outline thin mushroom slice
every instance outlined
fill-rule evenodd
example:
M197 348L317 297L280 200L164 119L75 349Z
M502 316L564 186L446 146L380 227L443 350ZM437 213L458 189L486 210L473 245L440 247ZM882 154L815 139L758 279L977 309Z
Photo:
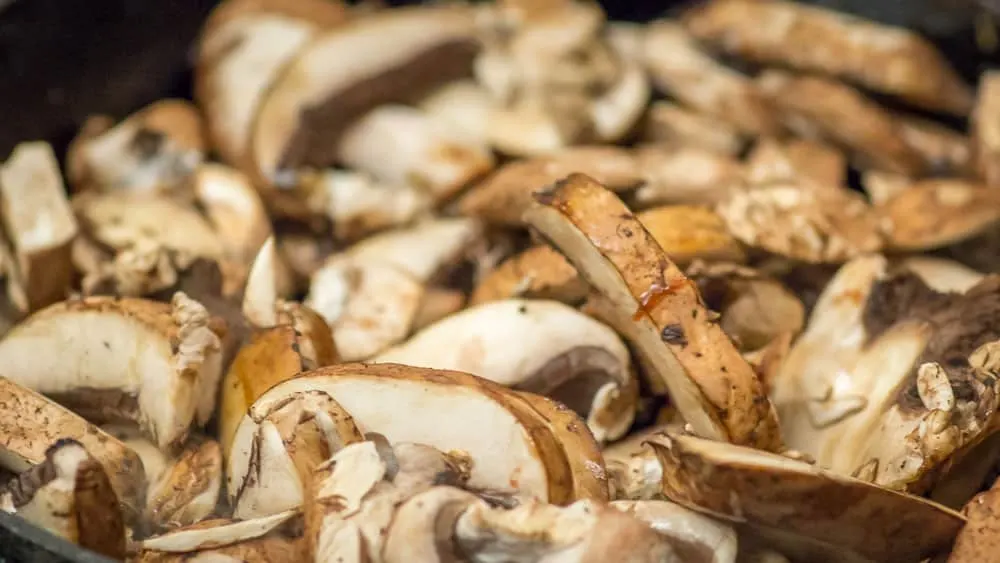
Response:
M515 226L523 225L522 214L532 205L531 192L539 186L547 185L571 173L580 172L592 176L613 190L629 190L644 183L643 174L633 154L623 148L611 146L585 146L570 148L553 155L513 161L506 164L470 189L458 202L458 208L463 214L477 217L488 223Z
M727 52L755 62L795 68L803 71L820 72L846 79L876 91L897 96L910 103L929 109L964 115L972 108L973 98L969 88L930 42L911 31L876 23L827 9L784 1L718 0L686 13L682 22L695 37Z
M639 348L644 359L650 363L661 388L665 386L687 422L704 436L769 449L779 448L781 441L773 409L754 373L716 323L716 314L706 309L696 288L671 261L643 226L614 194L584 175L572 175L565 180L535 195L539 204L526 213L526 220L567 257L595 290L601 294L606 314L614 320L614 326Z
M780 133L781 127L777 113L755 87L752 80L746 76L717 62L697 45L695 39L678 23L665 20L660 20L648 25L642 51L644 64L654 86L660 91L671 95L686 105L730 124L743 134L754 136L765 134L770 135Z
M899 250L927 250L950 245L986 232L1000 221L1000 194L994 189L977 183L959 179L927 179L913 184L904 189L877 208L889 247Z
M474 289L469 301L471 306L493 301L510 298L550 299L570 304L583 301L587 292L586 284L580 279L572 265L560 254L547 245L539 245L528 249L507 259L481 279Z
M829 472L804 462L757 450L699 438L677 432L668 432L649 441L664 466L663 493L671 500L689 508L726 520L747 525L756 533L765 534L782 548L782 552L808 561L917 561L946 550L966 521L960 514L920 498L881 488L859 480Z
M223 481L223 458L219 443L210 439L196 439L186 446L177 458L173 460L151 484L147 495L146 508L146 518L155 528L176 528L190 525L209 517L216 509Z
M972 172L974 155L972 141L965 135L934 121L903 114L894 114L898 129L904 140L925 162L925 169L934 174L968 176Z
M208 520L146 539L141 544L141 551L136 560L142 563L180 563L186 561L222 562L241 561L248 563L264 563L301 560L304 546L301 538L292 531L299 515L297 511L288 511L266 517L240 521L221 519Z
M77 191L92 189L100 191L155 192L176 189L191 175L204 158L206 149L200 114L190 101L162 100L144 108L113 127L99 134L74 143L73 150L67 156L68 179Z
M33 311L65 298L74 277L70 246L78 231L77 222L67 199L57 160L51 148L46 142L19 144L0 168L0 207L4 224L17 262L18 275L26 293L27 304Z
M426 328L403 343L376 356L373 361L461 371L476 375L502 385L550 397L567 405L586 420L590 429L600 442L619 438L627 431L632 422L636 406L637 390L627 349L613 330L568 306L554 301L531 301L511 299L484 304L467 309Z
M361 431L382 433L391 443L408 442L424 443L443 451L463 450L472 461L469 486L473 488L516 492L557 503L571 502L573 493L571 470L565 460L565 450L548 428L547 422L525 404L511 397L513 392L486 380L462 373L387 364L342 364L319 369L276 385L258 399L250 413L266 410L299 392L313 391L326 393L350 413ZM228 464L230 498L235 497L249 468L253 439L260 425L248 414L237 431ZM464 421L461 425L441 425L442 417Z
M1000 100L1000 72L994 71L988 71L980 75L976 104L971 117L971 130L973 142L974 160L977 172L987 185L994 187L1000 184Z
M900 260L900 267L916 274L933 289L941 293L965 293L983 279L985 275L958 262L944 258L921 255L913 255Z
M138 522L146 487L146 481L142 462L138 455L120 441L55 403L34 392L20 386L0 376L0 407L10 413L31 413L31 416L13 417L0 423L0 466L15 473L21 474L46 463L50 445L64 439L81 444L103 469L121 505L121 511L129 525Z
M90 420L100 423L124 422L137 425L159 446L165 448L182 441L192 427L206 424L214 409L216 390L222 374L219 320L211 316L201 304L178 292L170 304L139 299L95 297L67 301L53 305L33 315L7 334L0 343L0 369L11 381L52 397Z
M45 461L20 474L0 489L0 505L12 507L11 511L30 522L83 547L112 558L123 559L125 555L126 531L122 512L106 471L86 450L80 443L70 439L63 439L52 445L45 453Z
M659 533L667 537L677 554L684 561L692 563L733 563L737 560L738 542L737 533L731 526L671 502L662 500L649 500L645 501L613 501L609 506L646 522Z
M784 141L769 138L760 140L746 159L744 175L747 182L752 185L765 185L771 183L798 179L806 181L804 187L823 190L838 189L847 183L847 164L845 156L837 149L828 145L806 139L795 139Z
M741 185L743 172L739 162L733 157L694 147L681 147L676 149L654 145L637 150L636 157L645 181L634 193L635 203L643 207L666 204L713 204L723 200L736 188Z
M698 112L667 101L659 100L652 102L640 127L640 139L644 142L674 147L689 146L695 148L713 151L723 155L736 156L742 151L746 140L736 127L719 118Z

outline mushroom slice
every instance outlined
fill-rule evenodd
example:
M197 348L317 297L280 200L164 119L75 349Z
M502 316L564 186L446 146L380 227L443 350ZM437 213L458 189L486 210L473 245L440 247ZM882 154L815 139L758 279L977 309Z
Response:
M199 40L194 89L194 93L199 106L204 110L207 129L213 145L225 162L243 168L247 165L247 152L254 118L270 84L277 78L284 67L302 47L322 29L341 23L346 15L344 5L338 1L314 0L296 0L284 2L259 2L243 0L227 0L218 4L205 23Z
M672 262L638 220L614 194L584 175L576 174L535 195L539 205L526 212L526 220L564 254L603 298L601 304L616 328L635 344L652 367L661 387L665 386L684 417L700 434L713 438L770 449L778 448L781 441L774 412L757 377L715 321L717 315L705 308L696 288Z
M723 155L736 156L741 152L745 143L743 136L736 127L717 117L701 113L664 100L657 100L650 105L641 127L641 139L646 142L662 144L672 147L689 147L716 152Z
M485 145L488 141L488 130L491 113L495 105L488 91L473 80L467 79L445 84L422 99L418 105L431 119L447 126L459 134L466 136L472 141Z
M463 291L437 287L427 287L411 326L413 330L420 330L462 310L466 303L466 295Z
M1000 72L994 71L987 71L981 75L977 96L977 101L971 117L971 132L975 150L974 160L979 176L990 186L1000 185L1000 100Z
M461 513L469 507L484 502L470 492L451 487L436 486L407 500L396 511L386 537L381 556L386 563L408 563L414 561L433 563L444 563L461 560L461 556L457 551L452 539L454 526Z
M685 203L692 204L713 204L723 200L742 183L742 168L734 158L711 151L689 147L674 149L653 146L640 150L636 155L646 183L635 191L635 200L638 205L645 207L656 205Z
M845 189L834 191L803 190L796 182L783 182L739 191L717 206L716 210L726 223L733 236L745 244L795 260L811 263L838 263L866 253L878 251L883 244L876 215L862 196Z
M709 3L684 15L683 24L694 36L730 53L755 62L790 67L805 71L820 72L850 80L873 90L897 96L910 103L929 109L964 115L971 109L973 101L970 89L929 41L906 29L888 26L831 10L784 1L721 0Z
M684 268L694 260L717 261L741 263L747 259L739 243L730 235L722 218L710 209L691 205L674 205L653 208L637 213L636 217L673 262Z
M917 561L947 549L966 521L960 514L920 498L881 488L865 482L826 471L804 462L761 451L699 438L677 432L668 432L649 441L664 466L663 493L671 500L686 507L732 522L743 523L781 547L782 552L807 561Z
M46 463L49 446L63 438L82 445L101 466L121 504L121 509L129 523L137 522L146 488L145 476L140 458L120 441L55 403L28 389L19 386L0 376L0 408L9 413L31 413L31 416L11 417L0 424L0 466L15 473L23 473Z
M988 490L973 497L965 506L962 511L968 521L956 539L950 555L947 563L979 563L995 561L1000 545L1000 521L997 517L1000 489L999 480Z
M74 144L75 151L67 155L70 182L78 192L90 188L102 191L148 192L169 190L179 187L194 171L204 158L205 145L200 114L193 104L187 101L170 99L157 102L141 110L105 132Z
M587 291L586 285L579 277L575 269L563 256L547 245L540 245L528 249L507 259L481 279L475 288L470 298L470 305L474 305L509 298L521 297L539 299L550 299L569 304L580 302L585 298Z
M519 492L558 504L572 501L572 476L564 458L566 453L537 412L510 396L513 392L491 382L462 373L387 364L341 364L319 369L276 385L258 399L237 430L228 465L230 499L236 497L250 462L253 438L260 426L251 415L262 412L300 391L325 392L350 413L362 431L382 433L391 443L412 442L427 444L442 451L463 450L472 461L469 487ZM441 425L441 417L464 421L461 425Z
M0 489L0 504L13 507L12 511L28 521L85 548L116 559L124 559L126 538L124 521L118 499L113 489L107 471L77 440L61 439L46 450L43 462L21 473Z
M763 134L771 135L780 133L781 127L777 114L765 98L760 95L750 78L719 63L699 48L694 38L678 23L665 20L660 20L648 25L643 46L643 57L646 69L654 86L660 91L671 95L684 104L704 113L728 122L741 133L755 136Z
M983 233L1000 222L1000 193L990 187L960 179L928 179L913 184L891 198L877 209L889 246L899 250L927 250L950 245Z
M346 361L353 361L367 359L403 340L409 333L424 295L424 286L410 274L395 265L382 261L365 262L352 257L334 256L313 275L306 303L320 314L328 323L341 358Z
M787 126L806 138L818 136L843 146L851 151L856 160L865 166L915 176L925 171L925 163L921 155L906 142L894 117L886 110L850 86L828 79L812 76L797 76L777 70L768 70L757 78L759 88L785 116Z
M983 280L985 274L974 270L958 262L949 259L920 255L915 255L904 258L900 263L901 268L908 270L916 274L935 291L942 293L964 293Z
M263 328L276 325L281 298L287 297L292 291L292 274L277 247L273 235L262 244L251 266L243 293L242 310L244 317L254 326Z
M864 170L861 175L862 186L872 205L877 206L882 206L894 197L909 188L915 181L911 178L904 175L876 170Z
M668 425L658 424L632 433L624 439L609 445L603 449L602 454L607 466L613 500L641 500L662 499L662 465L646 442L649 437L664 430Z
M460 312L424 329L402 344L379 354L372 361L461 371L479 376L505 386L551 397L567 405L586 420L589 427L599 441L613 440L623 435L631 425L636 407L637 390L627 349L614 331L571 307L554 301L532 301L509 299L479 305Z
M933 121L903 114L894 114L898 129L904 140L925 162L925 169L934 174L951 174L965 176L971 172L973 161L973 148L969 138L957 131Z
M181 453L149 487L146 505L146 519L157 528L173 528L191 525L208 517L215 509L218 501L223 479L222 469L223 461L220 444L212 439L194 440Z
M847 183L847 160L840 151L827 145L806 139L795 139L783 142L768 138L759 141L747 158L744 174L746 181L752 185L766 185L772 183L799 179L809 181L803 186L818 189L838 189Z
M0 343L0 371L14 382L50 396L90 420L100 423L126 422L136 424L162 448L181 442L192 426L205 424L211 416L221 375L221 343L217 319L212 318L201 304L178 292L170 304L139 299L96 297L70 300L53 305L33 315L9 332Z
M250 145L253 161L262 181L273 182L279 170L326 166L335 162L348 129L370 110L380 105L414 101L443 84L471 75L472 60L478 50L473 10L463 7L419 7L378 12L324 32L302 49L271 85L258 110ZM442 184L434 187L443 190L451 186ZM370 95L357 96L362 89ZM394 37L393 42L386 42L384 37Z
M521 227L523 212L532 205L531 192L541 186L549 184L571 173L580 172L593 176L611 189L622 190L632 189L644 182L644 177L633 154L619 147L605 146L587 146L567 149L554 155L513 161L505 165L476 185L459 200L458 207L462 213L480 218L489 223Z
M141 545L142 550L137 560L141 563L180 563L186 561L243 561L249 563L266 563L280 561L301 561L303 545L301 539L287 533L283 528L292 526L298 515L297 511L288 511L266 517L241 521L218 519L205 521L144 540Z
M479 504L472 504L458 517L454 529L454 541L459 551L472 563L485 563L489 561L522 560L549 561L608 561L612 560L671 563L684 561L674 550L668 540L642 521L605 505L583 499L564 508L530 501L510 510L498 510Z
M71 258L71 246L79 228L67 199L57 161L51 147L45 142L21 143L14 150L7 161L0 166L0 207L4 224L12 244L29 307L34 310L64 298L73 280L74 273Z
M736 531L728 525L668 501L646 501L613 501L609 506L648 523L654 530L668 538L674 550L683 561L694 563L736 563L738 543Z

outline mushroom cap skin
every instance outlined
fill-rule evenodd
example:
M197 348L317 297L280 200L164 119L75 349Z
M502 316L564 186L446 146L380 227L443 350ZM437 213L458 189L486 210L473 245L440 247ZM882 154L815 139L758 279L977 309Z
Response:
M662 500L645 500L643 501L613 501L609 506L633 516L649 524L654 530L670 539L674 549L684 561L692 563L736 563L738 542L736 532L731 526L671 502Z
M953 244L985 232L1000 221L1000 196L994 188L977 183L959 179L928 179L911 184L877 208L889 247L893 249L912 251L933 249Z
M176 293L171 304L132 298L89 297L57 303L31 316L6 335L0 343L0 365L11 381L53 397L85 417L102 423L123 422L137 424L162 448L182 441L192 426L206 424L214 408L217 387L221 377L221 345L219 320L210 316L203 306L182 293Z
M0 168L0 203L4 225L10 238L29 306L33 311L64 298L72 282L74 274L71 258L71 244L78 231L77 221L67 200L58 162L50 146L43 142L19 144Z
M964 115L971 109L973 101L970 89L929 41L906 29L884 25L827 9L784 1L725 0L706 4L685 14L682 21L686 29L699 39L727 52L755 62L790 67L801 71L825 73L855 82L870 89L899 97L910 103L929 109Z
M778 455L673 432L650 438L650 444L664 465L663 489L667 498L683 506L724 520L747 524L757 531L778 536L782 552L812 561L828 560L861 561L917 561L947 549L966 521L960 514L918 497L906 495L821 469L807 463Z
M379 12L323 32L301 50L271 85L259 108L252 134L250 150L260 180L269 185L279 170L333 164L341 135L354 121L376 106L413 100L447 82L471 75L472 58L479 49L475 38L474 11L461 7L420 7ZM384 37L393 37L395 41L385 42Z
M576 174L534 195L538 204L526 213L526 220L569 259L581 274L602 297L605 314L614 320L613 325L639 348L643 357L653 366L661 387L665 386L684 417L701 435L767 449L779 448L781 440L775 414L759 380L705 307L696 288L671 261L640 222L615 195L587 176Z
M571 264L560 254L547 245L539 245L530 248L505 260L479 280L470 297L469 302L471 306L503 299L513 298L550 299L573 305L584 300L588 289Z
M46 450L44 462L20 474L0 489L0 500L9 500L15 514L76 544L111 558L125 559L126 534L124 521L118 500L105 470L86 450L80 443L70 439L61 439Z
M657 207L637 213L636 217L674 263L681 267L685 267L696 259L714 262L743 263L746 259L745 253L740 245L728 232L722 218L712 211L703 207L683 205Z
M148 492L146 507L146 519L156 527L174 528L186 526L205 519L215 510L223 480L223 458L219 443L209 438L190 443L151 486Z
M405 342L379 354L371 361L466 372L505 386L551 397L567 405L586 420L598 441L614 440L626 432L632 421L637 397L628 350L614 331L571 307L554 301L508 299L480 305L464 310L422 330ZM610 404L601 404L610 393Z
M83 445L87 451L103 468L121 504L121 509L128 523L136 522L141 512L147 484L142 462L138 455L118 440L71 412L35 392L20 386L0 376L0 405L4 411L14 413L35 413L30 417L18 417L0 421L0 464L6 469L19 473L46 462L46 456L49 446L61 439L71 439Z
M573 493L572 475L564 459L566 452L548 428L547 422L525 403L510 398L511 391L486 380L462 373L387 364L341 364L312 371L277 385L257 399L251 411L262 410L299 391L323 391L350 413L362 432L376 432L385 436L391 443L406 442L424 443L442 451L463 450L472 458L473 466L468 486L486 489L511 490L554 503L571 502ZM228 464L230 499L239 491L241 476L247 473L252 437L258 425L248 414L237 431ZM466 422L447 431L435 420L437 416L458 417ZM490 433L464 432L481 419Z

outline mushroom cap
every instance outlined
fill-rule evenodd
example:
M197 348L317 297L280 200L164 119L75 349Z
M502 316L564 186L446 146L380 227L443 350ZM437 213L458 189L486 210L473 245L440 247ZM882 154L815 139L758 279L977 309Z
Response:
M161 448L181 441L192 426L206 423L214 408L216 391L221 375L221 345L218 324L200 304L178 292L171 304L132 298L93 297L60 302L36 313L8 333L0 343L0 365L4 374L14 382L53 397L94 421L137 423Z
M570 260L588 283L603 297L603 306L617 329L634 342L655 371L654 376L665 386L684 417L701 435L766 448L778 448L781 441L774 412L757 377L706 309L696 288L671 261L640 222L614 194L586 175L575 174L536 195L537 205L526 213L526 220Z
M580 302L585 298L588 288L571 264L560 254L547 245L539 245L528 249L507 259L480 279L470 297L470 306L508 298L520 297L539 299L550 299L570 304Z
M1000 222L1000 195L994 188L960 179L928 179L913 184L901 191L877 208L889 247L899 250L927 250L949 245L982 233Z
M689 508L726 520L747 524L755 530L780 537L805 560L823 560L833 554L858 560L891 561L917 561L947 549L966 521L960 514L920 498L881 488L859 480L829 472L804 462L778 455L674 432L668 432L649 441L664 466L664 494L671 500ZM781 551L791 554L795 551L783 547Z
M769 183L800 179L804 188L823 190L836 190L847 183L847 163L845 155L835 147L813 140L799 138L781 141L771 138L765 138L758 141L747 158L744 174L746 181L753 185L765 185Z
M653 208L637 213L636 217L668 256L679 266L684 267L696 259L715 262L743 263L746 258L744 251L738 242L730 235L722 218L710 209L691 205L672 205Z
M326 165L334 162L339 139L349 125L377 105L412 100L442 84L470 74L472 57L478 49L475 39L474 11L461 7L419 7L380 12L336 27L319 35L304 48L274 81L260 105L251 139L251 153L259 178L269 184L281 169ZM384 37L393 37L394 41L386 42Z
M990 489L977 495L965 505L962 511L968 521L956 539L954 546L947 561L951 563L968 563L988 561L992 561L995 557L1000 544L997 527L998 523L996 516L999 499L998 494L999 489L996 481Z

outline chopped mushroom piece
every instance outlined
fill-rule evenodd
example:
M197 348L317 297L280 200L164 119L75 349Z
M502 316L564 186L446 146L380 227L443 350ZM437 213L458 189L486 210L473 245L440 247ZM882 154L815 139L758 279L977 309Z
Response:
M684 205L673 205L653 208L637 213L636 217L674 263L683 268L695 260L718 261L733 263L742 263L747 258L740 244L730 235L722 218L711 210L703 207Z
M0 211L17 260L17 272L26 293L27 305L33 310L49 305L66 297L74 275L70 246L78 231L77 223L67 199L58 164L51 147L46 142L19 144L0 168Z
M690 147L675 149L652 146L638 151L637 158L646 182L635 191L635 200L638 205L645 207L662 204L714 204L728 197L734 189L741 185L743 172L738 162L734 158L711 151Z
M946 550L966 521L960 514L915 496L906 495L821 469L804 462L761 451L669 431L649 441L664 466L663 489L667 498L689 508L747 526L787 554L804 561L917 561Z
M633 420L638 393L628 351L614 331L571 307L554 301L533 301L509 299L484 304L467 309L426 328L405 342L378 355L371 361L461 371L482 377L502 385L550 397L568 406L584 418L597 440L602 442L619 438L627 431Z
M978 174L984 180L986 184L992 187L1000 186L1000 71L988 71L981 75L977 97L977 102L971 117L971 129L975 152L974 159Z
M119 502L105 469L78 441L62 438L46 450L43 462L21 473L0 488L0 504L30 522L83 547L112 558L124 559L126 538L124 521Z
M1000 222L1000 191L980 184L959 179L927 179L908 186L876 209L880 217L880 225L885 233L888 247L899 250L926 250L950 245L983 233Z
M422 329L462 310L466 304L466 296L464 292L457 290L438 287L428 287L425 291L419 307L414 317L412 327L414 331Z
M761 95L750 78L717 62L698 47L694 38L678 23L665 20L660 20L648 25L643 46L643 57L646 69L657 89L676 98L687 106L727 122L744 134L755 136L764 134L769 135L780 133L781 127L778 116L766 98Z
M827 9L781 0L715 0L685 14L683 21L686 28L696 37L728 52L761 63L788 66L805 71L821 72L850 80L871 89L900 97L910 103L929 109L964 115L972 108L972 92L931 43L913 32L900 28L883 25Z
M540 245L528 249L507 259L481 279L475 288L470 298L470 305L474 306L482 303L504 299L520 297L538 299L551 299L570 304L574 304L584 300L588 289L585 283L578 275L574 267L560 254L547 245Z
M851 151L853 157L860 165L915 176L925 172L926 164L920 153L908 144L901 132L901 127L893 115L852 87L831 80L813 76L796 76L779 70L768 70L757 78L757 86L782 113L788 127L806 138L819 137L836 143Z
M933 121L903 114L894 114L898 130L904 141L913 150L918 153L925 162L925 169L932 174L950 174L965 176L971 172L973 157L972 145L968 137L957 131Z
M385 563L409 563L415 561L430 563L447 563L451 561L461 561L462 557L446 531L454 529L455 523L462 512L472 505L482 503L481 499L469 492L454 487L436 486L424 492L415 495L397 508L384 543L382 554Z
M180 455L171 463L155 481L150 483L146 505L146 520L158 528L175 528L190 525L207 518L216 508L223 481L223 459L219 443L210 439L196 439L187 445Z
M867 170L862 172L861 177L862 186L871 203L876 207L884 205L896 196L910 187L915 181L908 176L879 170Z
M288 511L265 517L239 521L223 519L208 520L144 540L141 545L142 551L135 560L140 563L173 563L194 562L231 563L235 561L250 563L270 563L286 561L301 561L304 554L304 541L294 530L298 515L297 511Z
M806 139L795 139L783 142L770 138L759 140L746 160L744 175L748 184L760 186L776 182L798 180L804 188L824 190L838 189L846 184L847 166L846 158L840 151L827 145Z
M655 385L666 389L686 420L703 436L770 449L779 449L781 440L774 412L757 377L716 322L717 315L706 308L695 286L672 262L638 220L614 194L584 175L576 174L535 195L538 205L526 213L526 220L568 258L582 275L603 298L599 303L616 328L638 347L642 356L655 370L649 377L658 379Z
M100 423L129 423L138 425L161 449L181 442L193 426L204 426L213 412L222 366L219 319L211 317L201 304L178 292L170 304L139 299L96 297L70 300L53 305L31 316L8 333L0 343L0 371L14 382L50 396L90 420Z
M997 563L1000 559L1000 499L1000 481L996 481L990 489L972 498L965 506L962 511L968 520L962 531L958 535L951 553L948 559L948 563Z
M268 327L276 325L283 299L291 293L293 281L289 267L276 246L275 240L272 235L261 246L250 268L243 293L242 312L246 320L255 327Z
M671 502L661 500L655 501L645 501L617 501L610 503L611 507L633 516L647 523L660 534L666 536L682 561L690 563L736 563L738 542L736 531L726 523L720 522Z
M615 500L641 500L662 499L662 465L646 442L649 437L664 430L668 425L658 424L630 434L624 439L607 446L601 451L608 470L611 489L611 498Z
M737 156L745 145L745 140L735 127L719 118L697 112L663 100L658 100L651 104L643 121L640 136L644 142L662 144L673 147L690 147L714 151L724 155Z

